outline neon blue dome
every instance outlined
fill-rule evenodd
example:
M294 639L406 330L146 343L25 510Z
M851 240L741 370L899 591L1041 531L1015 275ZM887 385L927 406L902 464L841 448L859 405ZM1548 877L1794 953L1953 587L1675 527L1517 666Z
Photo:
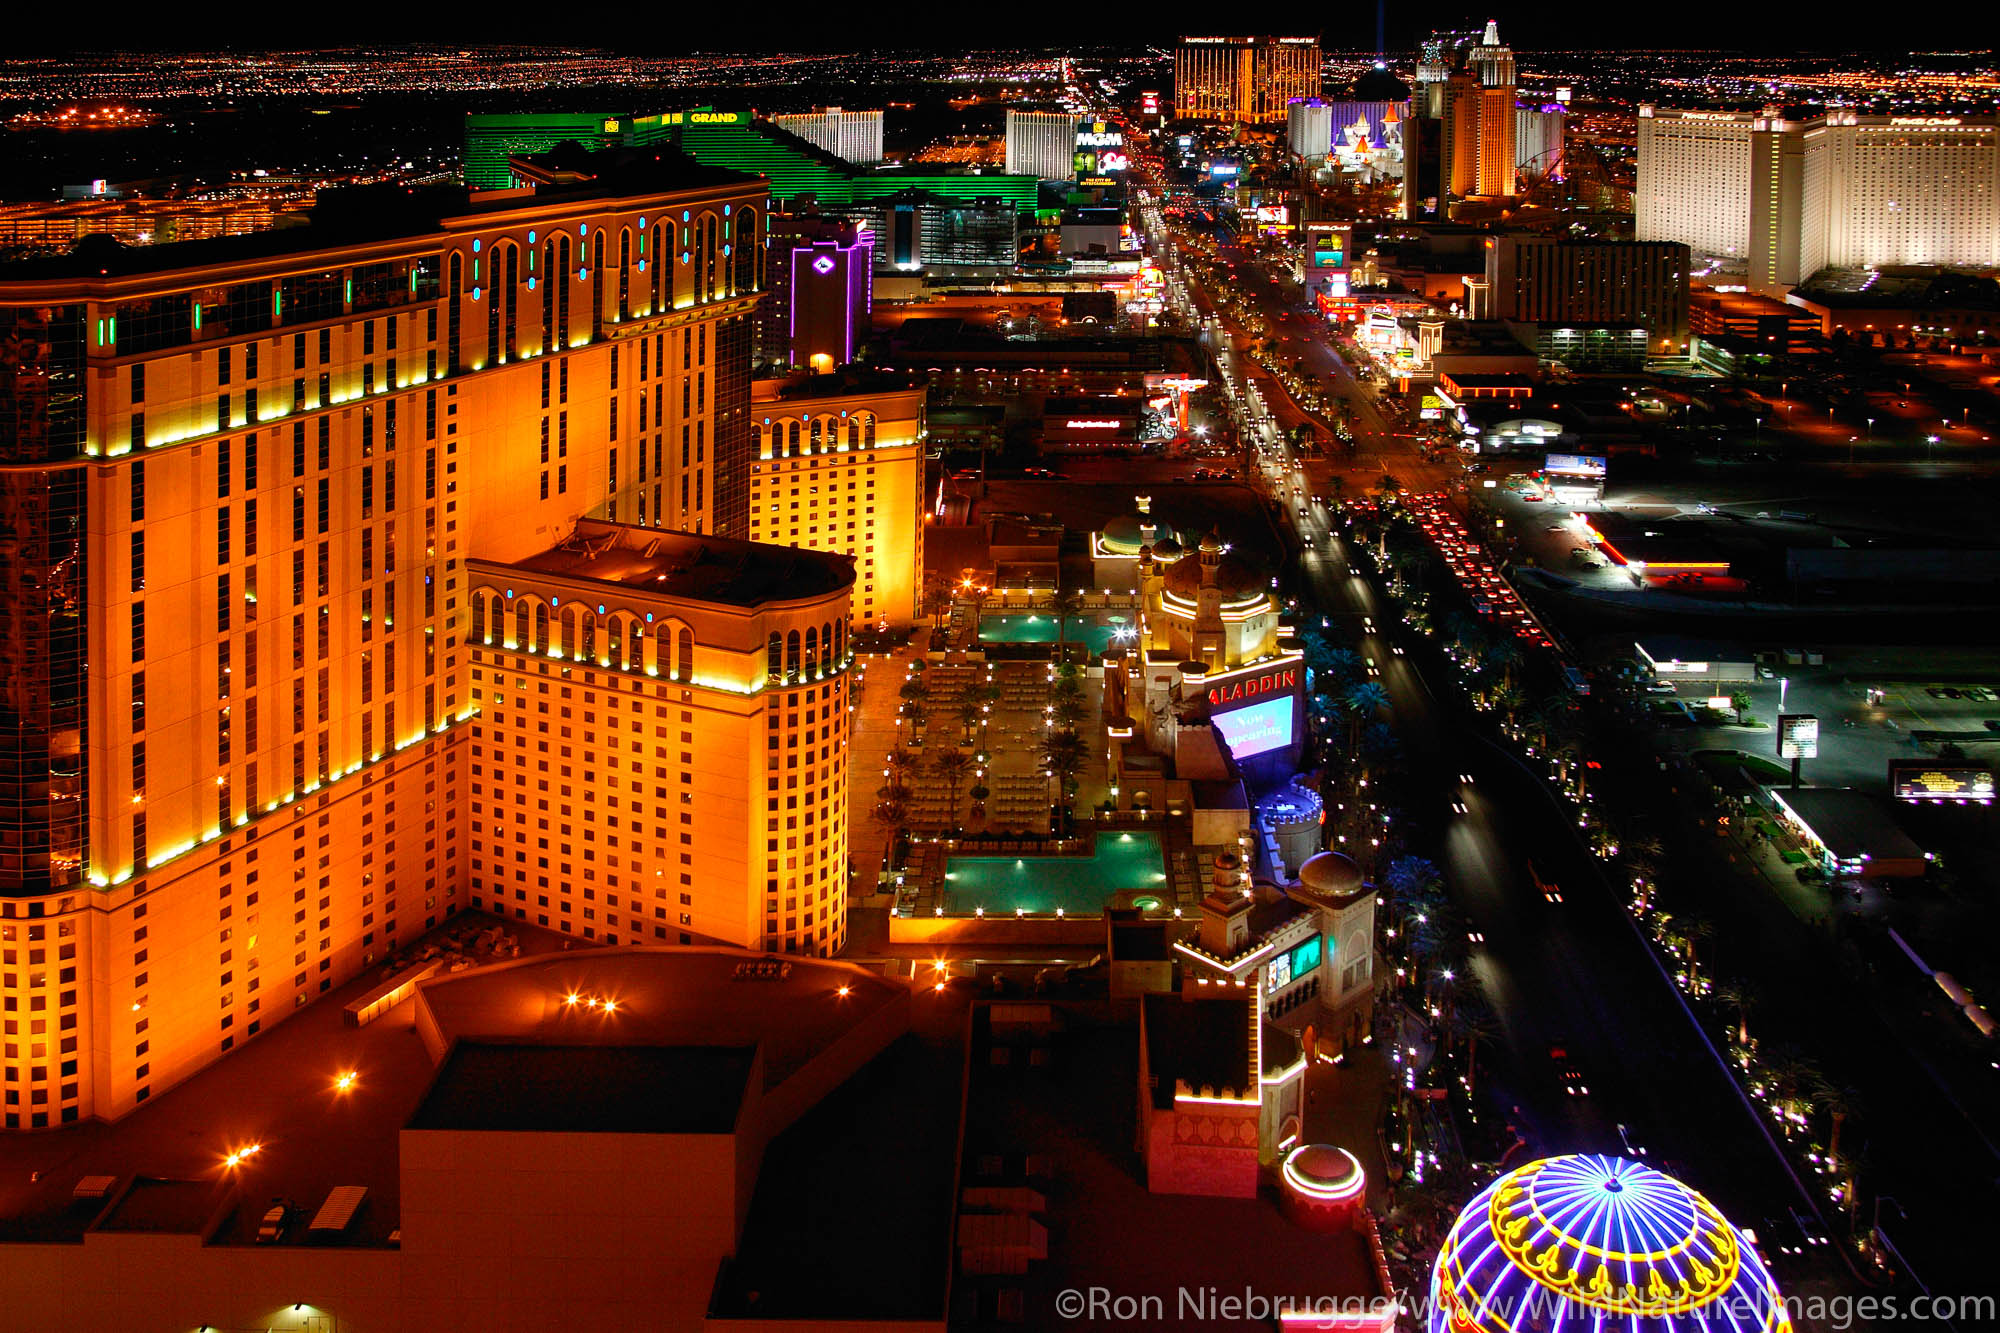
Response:
M1501 1176L1466 1205L1442 1245L1432 1273L1428 1333L1515 1333L1559 1329L1571 1333L1791 1333L1783 1299L1754 1249L1699 1192L1634 1160L1596 1155L1571 1155L1540 1160Z

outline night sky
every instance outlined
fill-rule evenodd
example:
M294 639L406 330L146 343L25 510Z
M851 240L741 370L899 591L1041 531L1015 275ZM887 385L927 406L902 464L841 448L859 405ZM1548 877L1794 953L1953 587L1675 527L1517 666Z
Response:
M520 21L525 11L478 7L389 5L364 1L341 6L338 21L320 6L263 7L240 16L224 5L120 14L115 23L58 24L36 30L33 10L10 15L9 55L48 54L76 50L270 49L430 41L452 44L590 45L643 54L671 54L700 50L786 49L994 48L1015 40L1026 46L1049 46L1063 39L1119 46L1168 43L1181 32L1248 29L1211 6L1159 7L1140 14L1102 7L1103 26L1092 25L1089 6L977 4L960 11L829 6L752 5L633 11L656 19L641 32L614 33L580 13L574 26ZM1726 23L1679 5L1607 6L1599 0L1544 0L1461 9L1453 5L1388 4L1362 5L1318 12L1342 18L1300 18L1283 29L1289 33L1311 21L1330 23L1320 34L1327 49L1374 49L1382 19L1389 48L1406 50L1432 28L1474 28L1494 17L1516 50L1574 48L1876 51L1991 47L1991 30L1981 31L1966 9L1919 8L1897 12L1893 27L1875 21L1860 27L1832 12L1815 32L1788 6L1747 7L1729 12ZM1284 24L1275 13L1254 25Z

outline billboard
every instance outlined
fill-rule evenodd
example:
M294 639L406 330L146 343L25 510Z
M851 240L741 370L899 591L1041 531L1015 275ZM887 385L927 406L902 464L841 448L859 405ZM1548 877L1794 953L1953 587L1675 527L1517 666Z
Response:
M1974 802L1991 805L1994 797L1995 774L1991 766L1959 762L1921 760L1890 760L1889 767L1891 792L1896 799L1909 802Z
M1254 755L1289 746L1293 738L1294 696L1288 693L1259 703L1215 714L1213 720L1233 756L1240 760Z
M1818 753L1819 721L1816 715L1792 714L1779 716L1777 737L1778 757L1786 760L1816 758Z
M1606 458L1598 456L1584 456L1564 454L1550 454L1545 457L1544 472L1553 475L1576 476L1601 480L1605 478L1607 469Z

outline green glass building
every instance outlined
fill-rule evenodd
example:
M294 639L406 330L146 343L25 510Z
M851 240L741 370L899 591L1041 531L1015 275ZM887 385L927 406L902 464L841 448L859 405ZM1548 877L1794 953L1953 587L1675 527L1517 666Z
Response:
M1038 182L1035 176L999 173L913 171L895 168L877 170L852 164L785 130L755 118L750 111L704 108L642 116L618 114L516 115L468 115L463 176L471 189L503 189L512 184L507 165L508 154L545 151L568 139L592 149L668 142L705 165L724 167L767 176L772 199L788 202L811 194L823 208L838 209L910 191L958 201L998 199L1025 210L1036 205Z

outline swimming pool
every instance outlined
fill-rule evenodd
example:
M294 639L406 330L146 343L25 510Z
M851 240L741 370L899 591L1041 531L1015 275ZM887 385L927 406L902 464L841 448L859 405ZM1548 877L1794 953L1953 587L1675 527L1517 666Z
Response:
M1151 832L1099 833L1091 856L955 856L945 859L944 914L971 916L983 908L987 916L1009 916L1021 911L1036 914L1097 915L1109 900L1121 892L1144 890L1164 904L1171 904L1160 836Z
M1009 643L1057 643L1058 637L1055 617L1034 613L985 614L980 621L979 638L986 642ZM1091 655L1102 655L1112 642L1113 627L1090 616L1066 617L1067 642L1086 644Z

